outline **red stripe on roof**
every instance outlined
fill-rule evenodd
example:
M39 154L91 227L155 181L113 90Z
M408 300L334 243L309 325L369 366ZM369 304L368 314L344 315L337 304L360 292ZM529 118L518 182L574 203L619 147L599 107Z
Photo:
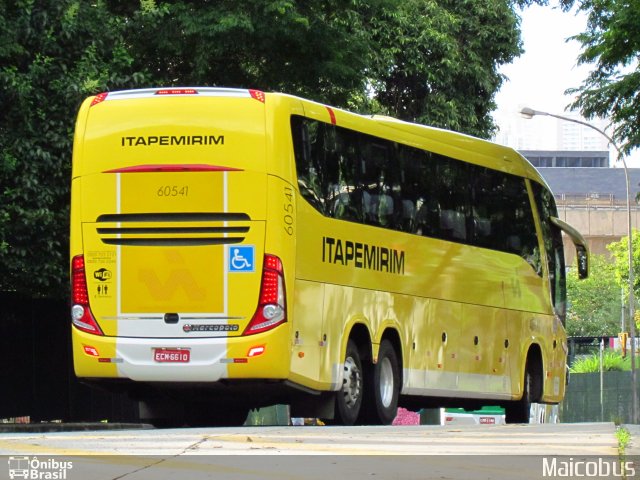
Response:
M332 108L328 107L326 107L329 113L330 119L332 124L335 125L337 124L336 117L334 112Z

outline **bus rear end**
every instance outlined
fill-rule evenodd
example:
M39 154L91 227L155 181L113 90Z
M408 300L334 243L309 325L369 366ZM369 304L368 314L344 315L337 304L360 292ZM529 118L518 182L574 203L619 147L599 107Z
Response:
M79 378L106 383L113 380L132 385L167 385L211 385L235 379L284 379L288 376L287 332L284 270L281 254L265 250L268 184L265 124L265 96L261 91L210 89L155 89L107 93L88 99L80 109L74 142L71 221L72 331L75 373Z

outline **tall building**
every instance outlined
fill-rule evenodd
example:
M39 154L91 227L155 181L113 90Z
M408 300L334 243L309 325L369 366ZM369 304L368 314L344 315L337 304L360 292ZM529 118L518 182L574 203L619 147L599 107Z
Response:
M585 125L558 119L555 119L557 124L558 138L558 150L581 151L597 151L608 150L608 141L602 134ZM607 121L600 119L594 119L589 121L590 124L599 129L604 131L608 126ZM570 112L562 115L580 121L585 121L577 112Z
M555 151L588 152L594 151L601 152L610 150L607 138L594 129L584 125L552 117L537 116L532 119L525 119L519 116L509 116L507 121L504 116L497 115L496 120L502 125L493 140L521 151ZM608 128L608 121L600 119L593 119L588 121L589 124L603 131ZM561 115L568 118L583 122L586 121L576 112L562 112Z

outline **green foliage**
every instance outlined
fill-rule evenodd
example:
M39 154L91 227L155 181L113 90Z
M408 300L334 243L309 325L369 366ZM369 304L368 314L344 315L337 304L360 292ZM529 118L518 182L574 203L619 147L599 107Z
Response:
M45 0L39 2L0 0L0 90L0 222L0 291L18 290L34 295L64 295L67 290L67 258L68 204L72 134L76 112L82 98L105 89L132 86L125 68L129 59L123 39L117 35L117 20L107 15L101 2Z
M487 137L495 129L489 112L495 107L493 98L503 79L497 69L520 53L518 19L513 9L543 0L317 0L306 2L291 0L201 1L186 0L125 2L66 0L0 0L0 221L0 291L19 291L36 296L65 296L67 291L68 217L70 163L75 115L83 97L103 91L154 86L192 85L245 87L288 92L331 104L370 112L385 112L395 116Z
M590 255L590 276L586 279L580 281L574 272L570 272L567 276L567 294L568 298L567 321L567 331L569 336L608 336L617 335L620 330L621 308L621 292L615 266L602 255Z
M618 450L619 456L624 457L626 450L627 446L631 443L632 438L631 434L628 429L618 426L616 429L616 437L618 441Z
M248 87L271 91L283 91L338 105L344 105L353 93L364 90L364 71L369 47L367 34L362 28L358 2L331 0L308 2L295 2L291 0L249 0L241 2L227 0L214 3L181 1L162 3L156 8L137 9L134 3L111 13L127 17L126 36L135 55L135 67L150 73L153 83L165 85L193 85Z
M629 269L628 236L624 236L620 241L609 244L606 248L612 253L614 260L614 271L618 285L624 289L628 295L629 275ZM637 230L633 229L632 237L633 239L632 247L633 259L634 285L634 293L637 300L640 286L640 234Z
M603 371L630 371L631 368L630 357L623 357L619 352L608 350L606 350L603 354L602 365ZM600 353L595 353L589 356L577 359L570 368L570 373L594 373L600 371Z
M594 68L580 87L568 91L573 94L578 93L577 99L571 107L578 108L586 118L601 117L610 119L615 127L613 136L627 153L635 147L640 146L640 66L637 60L640 53L640 2L623 0L582 0L577 2L579 10L586 12L588 16L587 31L573 37L582 44L582 51L578 60L578 64L593 64ZM569 6L573 4L573 0L564 2Z
M490 114L495 107L494 96L504 80L498 72L499 65L510 62L521 53L518 18L508 3L498 0L477 1L472 0L429 1L410 0L402 2L392 9L387 9L368 21L372 42L377 47L371 52L372 58L368 71L370 90L382 113L398 118L455 130L487 138L496 130Z

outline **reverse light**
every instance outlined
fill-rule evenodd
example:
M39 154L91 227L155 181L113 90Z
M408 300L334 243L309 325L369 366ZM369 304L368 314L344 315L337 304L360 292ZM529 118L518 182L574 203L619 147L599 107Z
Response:
M259 333L269 330L286 321L286 300L283 267L281 261L276 255L265 254L264 259L259 304L253 317L243 334L247 335Z
M99 335L104 335L92 314L89 305L89 298L85 270L84 255L79 255L72 258L72 304L71 311L72 323L79 329L88 333Z

